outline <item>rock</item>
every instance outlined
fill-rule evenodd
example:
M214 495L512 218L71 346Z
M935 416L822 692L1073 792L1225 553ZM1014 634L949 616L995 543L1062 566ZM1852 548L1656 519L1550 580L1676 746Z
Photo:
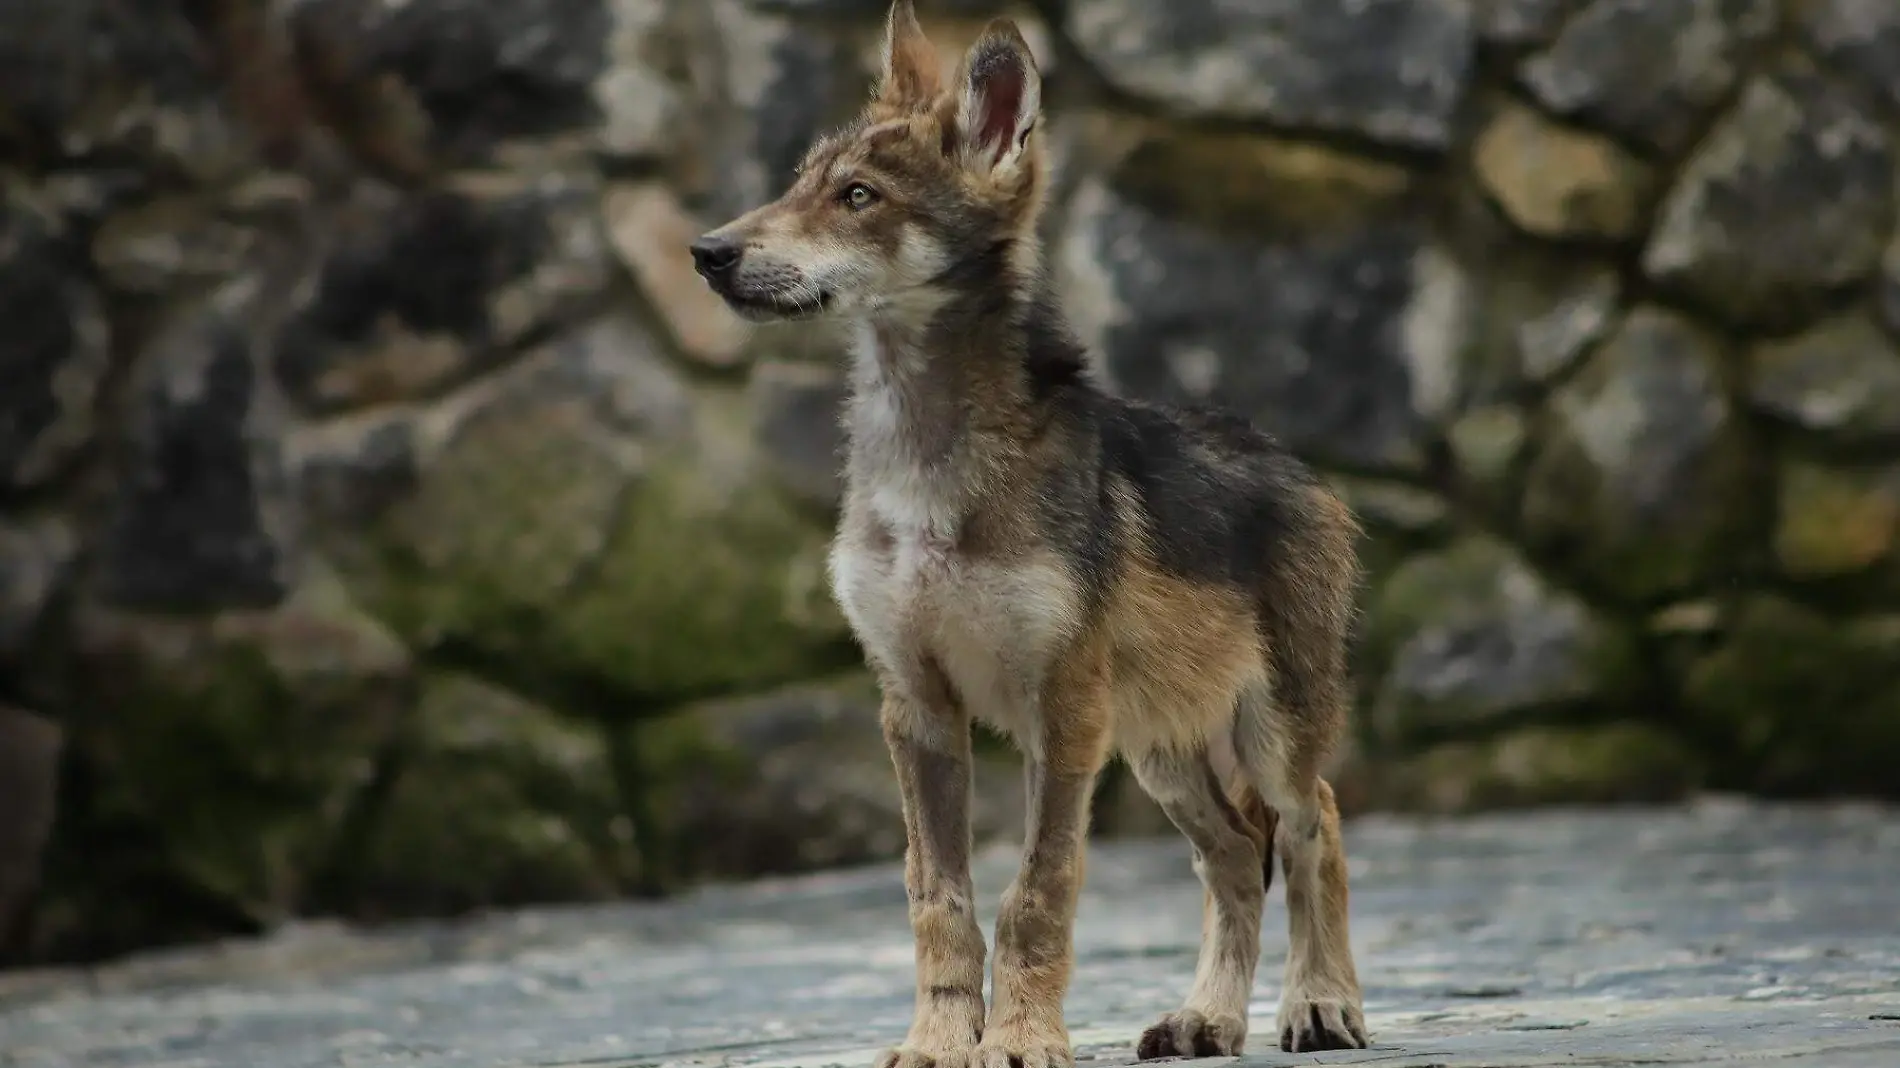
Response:
M634 476L647 467L648 434L658 443L683 435L688 423L684 387L661 362L650 340L632 327L607 336L564 339L436 413L412 459L395 459L390 499L367 529L382 554L380 571L363 577L366 600L406 635L423 644L480 633L497 642L489 627L513 634L515 616L532 619L553 611L605 550ZM370 453L355 465L366 469L365 490L380 481ZM514 638L530 642L539 624ZM386 437L384 447L402 449L396 439Z
M1473 303L1463 343L1452 363L1456 401L1441 423L1477 409L1497 406L1520 407L1545 395L1557 381L1565 378L1613 327L1620 313L1622 284L1614 267L1582 255L1575 245L1525 243L1503 220L1485 220L1458 250L1462 261L1473 265L1472 289L1484 295Z
M23 909L39 884L41 853L54 827L63 733L58 725L40 716L17 708L0 705L0 952L5 950Z
M110 364L110 328L100 296L87 279L82 255L64 218L10 183L0 191L0 313L8 327L0 338L0 490L42 485L61 473L94 436L94 399Z
M696 272L688 246L709 227L691 216L664 184L654 182L625 183L609 190L604 200L606 225L616 251L642 287L651 307L660 315L679 350L694 360L712 367L727 368L739 365L750 331Z
M1247 131L1205 129L1114 112L1090 111L1068 124L1073 140L1079 144L1076 170L1091 171L1071 180L1072 190L1105 183L1123 198L1208 230L1270 230L1320 230L1358 226L1399 215L1418 184L1412 172L1400 164L1308 141ZM1050 240L1060 243L1064 227L1050 227ZM1050 220L1059 223L1063 214L1052 211Z
M1825 294L1862 279L1873 270L1892 230L1894 153L1889 135L1846 94L1815 74L1788 71L1750 82L1733 112L1704 140L1662 205L1641 265L1650 278L1739 324L1776 328L1798 324Z
M1810 0L1793 6L1793 17L1802 36L1831 69L1843 72L1880 96L1893 107L1900 108L1900 11L1881 0Z
M755 416L754 435L759 448L781 482L802 499L827 508L836 507L842 496L842 469L846 438L841 419L847 391L843 375L836 366L803 362L769 361L757 365L748 379L748 393Z
M1674 313L1646 305L1631 312L1578 375L1556 391L1528 471L1522 513L1523 527L1548 556L1585 575L1595 587L1620 598L1644 600L1680 590L1726 570L1728 553L1747 532L1759 483L1746 439L1722 389L1717 368L1723 356L1716 339Z
M884 0L745 0L749 6L762 11L800 15L849 16L863 18L882 17L891 5ZM1008 0L935 0L926 5L928 10L919 10L919 19L932 14L975 16L1009 13L1013 15L1016 4Z
M137 360L126 454L101 532L96 575L97 594L108 603L130 609L168 611L267 606L279 600L291 582L292 536L280 507L285 481L268 391L258 388L254 335L266 279L252 273L229 283L201 305L183 310L165 325Z
M1900 233L1897 233L1882 256L1880 276L1876 284L1875 307L1881 323L1892 336L1900 337Z
M1476 408L1459 417L1447 431L1446 442L1461 479L1461 485L1490 505L1509 499L1508 485L1515 474L1527 439L1527 428L1524 413L1514 407L1495 405Z
M608 72L609 47L617 26L607 0L529 0L498 6L473 0L415 0L395 5L369 0L309 0L291 14L305 65L321 74L323 90L350 103L346 136L361 141L407 142L383 147L417 164L432 159L465 163L484 159L511 142L555 136L590 127L599 120L595 83Z
M302 906L313 884L325 875L411 701L410 657L393 635L356 609L333 578L313 571L288 599L267 611L235 610L192 618L138 615L86 607L74 633L68 740L88 788L76 811L64 814L55 849L100 850L97 855L63 859L66 879L47 894L73 913L60 937L139 943L207 932L199 924L265 923L283 919ZM106 922L93 910L119 902Z
M506 691L460 674L438 674L425 678L413 722L407 725L387 795L377 807L337 905L354 916L376 918L451 914L471 909L544 902L606 899L632 887L639 873L633 826L617 788L611 751L599 726L570 721Z
M1534 311L1519 322L1515 332L1518 364L1526 381L1545 384L1567 372L1595 344L1611 331L1621 295L1621 283L1612 269L1597 267L1587 269L1554 290Z
M1779 481L1774 552L1784 574L1803 580L1855 576L1882 562L1900 559L1900 467L1838 468L1794 460L1785 461Z
M261 236L253 229L221 214L218 205L206 197L170 196L149 201L108 218L92 236L92 260L103 280L117 291L145 296L164 296L176 287L213 285L248 268L253 262Z
M1900 756L1900 722L1892 713L1900 699L1900 617L1833 618L1773 596L1757 595L1742 602L1727 619L1721 646L1696 663L1684 682L1684 698L1701 733L1717 742L1724 757L1713 786L1784 793L1876 792L1891 789L1891 772Z
M1067 7L1066 30L1084 57L1116 88L1191 117L1268 122L1285 128L1349 134L1407 148L1438 150L1450 144L1453 119L1473 76L1474 31L1468 6L1456 0L1377 0L1345 6L1323 0L1279 0L1247 5L1195 0L1160 6L1117 0L1078 0Z
M668 77L669 57L677 64L681 43L674 39L663 0L609 0L606 6L613 26L607 41L607 65L593 83L593 96L601 117L597 142L602 154L617 161L655 160L666 156L681 139L686 118L686 94Z
M351 531L369 524L415 491L418 483L422 452L428 432L424 416L412 411L384 409L300 427L287 440L289 459L304 516L317 539L334 548L336 533Z
M24 653L48 603L64 583L79 547L70 522L55 516L43 516L22 522L0 524L0 663L14 661Z
M1474 17L1480 37L1486 41L1509 47L1545 44L1555 37L1567 17L1582 5L1583 0L1475 0Z
M854 674L736 699L700 704L637 728L653 810L668 815L683 875L727 877L811 871L902 857L905 846L903 813L891 760L879 726L877 688L868 676ZM972 790L972 835L978 845L1019 839L1024 813L1015 761L980 757L975 775L986 784Z
M1477 139L1474 161L1479 179L1515 224L1534 236L1560 240L1620 241L1639 234L1654 181L1653 171L1605 137L1559 126L1526 107L1510 104L1493 119Z
M0 8L0 100L6 100L10 131L34 159L81 161L91 166L124 167L140 172L145 181L183 180L210 183L229 176L257 159L251 132L225 107L220 84L220 47L208 45L183 8L176 5L129 5L110 0L18 0Z
M556 179L537 182L505 180L487 188L453 189L389 198L364 197L343 217L306 300L287 318L276 338L272 363L278 379L302 408L317 413L432 396L504 361L596 308L613 280L612 253L597 214L594 190L585 183Z
M1671 155L1685 148L1700 132L1706 116L1728 96L1740 75L1749 49L1775 27L1774 0L1590 0L1563 28L1549 47L1523 62L1518 76L1537 101L1552 112L1607 131L1656 154Z
M1632 644L1611 622L1597 617L1577 598L1553 587L1503 543L1472 536L1443 551L1415 555L1400 565L1371 598L1365 632L1365 669L1372 682L1370 726L1388 748L1435 737L1481 730L1539 715L1572 713L1580 707L1609 706L1629 693L1637 671Z
M1390 773L1380 787L1385 804L1445 814L1546 805L1678 803L1686 799L1700 782L1703 770L1692 751L1672 733L1646 723L1628 722L1586 727L1523 727L1484 741L1451 743L1435 747Z
M691 392L638 327L623 321L563 340L446 403L423 420L414 455L414 490L402 491L408 459L393 460L390 481L342 446L344 484L374 495L387 484L392 498L363 529L334 531L330 540L358 542L337 551L364 601L409 640L479 664L484 674L544 703L561 704L541 686L579 686L615 696L605 714L783 681L836 662L845 643L843 624L825 589L823 559L828 531L774 486L753 442L743 395L724 391Z
M1760 342L1750 352L1749 395L1753 406L1779 419L1846 442L1883 440L1900 434L1900 354L1878 328L1861 315L1851 315L1824 322L1794 337Z
M1357 548L1363 583L1367 589L1378 588L1389 574L1416 553L1439 547L1456 534L1456 527L1450 505L1437 492L1397 481L1329 475L1325 481L1346 501L1365 532Z
M1272 219L1267 233L1222 232L1170 217L1095 181L1076 193L1065 242L1056 250L1072 315L1120 386L1138 395L1178 402L1217 401L1250 416L1293 447L1323 460L1369 469L1402 470L1420 466L1431 420L1449 411L1457 397L1457 364L1472 295L1458 267L1431 247L1414 223L1386 220L1304 229L1297 221Z
M839 35L823 33L785 18L749 9L736 0L714 0L710 5L723 75L703 120L712 133L704 149L708 194L700 214L718 224L774 199L789 186L796 168L817 135L860 110L871 87L849 42Z
M1451 528L1450 508L1442 498L1429 490L1393 481L1343 477L1333 477L1328 480L1331 487L1342 496L1361 523L1371 529L1402 536L1433 537L1447 533Z
M831 530L780 489L754 446L743 413L716 411L723 400L713 400L696 442L688 449L661 458L635 482L591 581L554 617L548 639L579 672L602 679L612 689L660 704L768 687L857 662L860 654L830 593L825 563Z

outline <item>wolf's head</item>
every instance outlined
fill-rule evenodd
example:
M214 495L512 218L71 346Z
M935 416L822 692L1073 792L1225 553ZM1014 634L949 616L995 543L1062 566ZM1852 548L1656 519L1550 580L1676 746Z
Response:
M758 322L833 316L927 317L951 290L977 283L1008 284L996 274L1029 269L1047 170L1039 129L1040 79L1031 51L1010 20L993 20L965 55L950 86L943 85L937 53L918 24L910 0L896 0L887 19L881 84L857 121L811 146L790 187L780 198L698 238L690 247L699 273L739 314Z

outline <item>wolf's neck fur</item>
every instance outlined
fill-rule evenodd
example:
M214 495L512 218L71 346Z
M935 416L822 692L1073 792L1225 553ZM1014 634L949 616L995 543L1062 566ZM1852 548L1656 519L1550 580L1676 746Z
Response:
M1001 488L1021 475L1027 448L1047 419L1041 409L1052 403L1049 378L1082 377L1082 367L1038 272L1021 281L1003 272L948 295L941 305L925 315L877 316L858 322L846 423L851 447L847 462L847 492L897 532L950 542L990 487ZM1037 365L1072 358L1076 367Z

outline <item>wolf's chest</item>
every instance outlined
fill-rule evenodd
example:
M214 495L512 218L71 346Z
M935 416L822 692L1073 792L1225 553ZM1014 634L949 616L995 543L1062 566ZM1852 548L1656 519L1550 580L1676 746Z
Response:
M839 543L832 555L834 591L866 652L889 672L901 676L932 663L943 672L973 714L1004 726L1015 726L1060 645L1077 625L1078 594L1066 568L1039 556L1002 560L971 559L940 540L900 537L876 548Z

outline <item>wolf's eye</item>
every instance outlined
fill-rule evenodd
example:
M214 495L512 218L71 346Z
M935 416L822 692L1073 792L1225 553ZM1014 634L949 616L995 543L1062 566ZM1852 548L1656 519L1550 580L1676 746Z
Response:
M846 205L855 210L861 210L869 206L877 199L877 195L867 186L861 183L852 183L844 189L841 198Z

